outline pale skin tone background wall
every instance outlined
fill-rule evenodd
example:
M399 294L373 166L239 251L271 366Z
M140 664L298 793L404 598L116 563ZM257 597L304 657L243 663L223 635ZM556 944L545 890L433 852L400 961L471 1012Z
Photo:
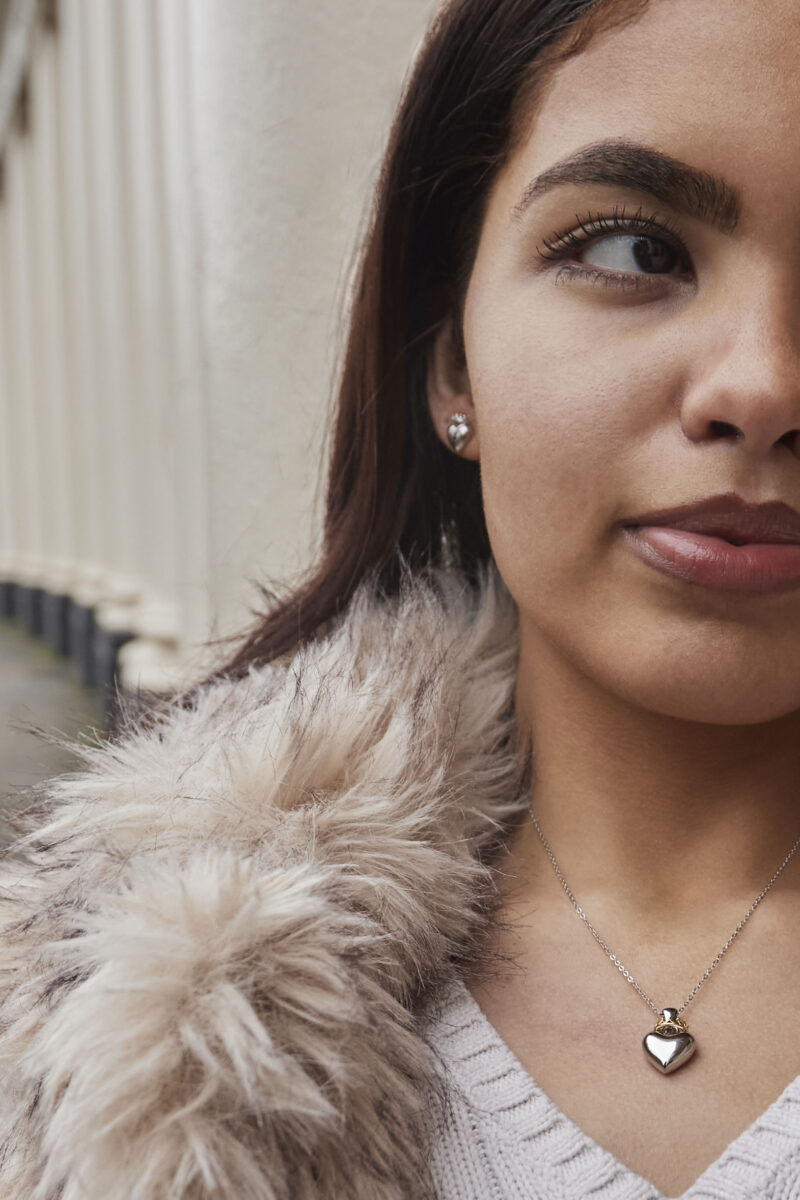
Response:
M719 592L657 574L629 552L616 523L626 517L732 490L751 502L780 499L800 510L799 444L785 435L800 428L800 87L796 63L800 16L795 0L655 0L634 24L597 37L585 52L560 67L492 194L464 309L467 371L459 371L445 327L431 364L430 408L442 439L452 411L470 412L477 433L463 453L479 461L488 527L497 564L521 611L518 711L536 746L535 809L567 880L593 924L659 1008L683 1002L800 833L800 589L769 597ZM796 1016L800 982L800 850L684 1015L699 1047L691 1065L663 1078L645 1063L640 1041L655 1018L594 941L568 902L529 820L508 846L506 912L515 932L499 936L519 968L474 990L478 1001L548 1094L594 1138L669 1195L679 1195L800 1071ZM731 236L621 187L569 186L538 199L519 223L510 214L529 180L581 146L610 136L636 140L725 179L742 194L741 222ZM591 266L642 276L631 252L632 235L608 235L566 258L588 273L556 280L560 266L536 257L543 238L624 204L628 212L667 216L680 235L690 266L647 278L638 289L592 283ZM744 437L722 436L712 422L736 426Z

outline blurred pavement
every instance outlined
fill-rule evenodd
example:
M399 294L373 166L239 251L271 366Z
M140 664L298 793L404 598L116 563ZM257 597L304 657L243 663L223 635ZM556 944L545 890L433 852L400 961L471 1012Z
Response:
M31 635L14 621L0 619L0 844L9 840L5 816L11 807L27 802L20 791L35 782L74 768L78 761L68 752L44 742L33 734L11 727L25 722L66 734L73 739L79 731L102 727L100 695L84 688L77 682L74 664L60 656L46 643Z

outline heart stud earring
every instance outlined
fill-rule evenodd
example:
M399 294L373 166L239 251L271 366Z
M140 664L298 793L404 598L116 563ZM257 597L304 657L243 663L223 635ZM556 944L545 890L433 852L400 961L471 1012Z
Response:
M460 453L466 443L473 434L470 418L465 413L452 413L450 418L447 430L447 436L450 446L456 453Z

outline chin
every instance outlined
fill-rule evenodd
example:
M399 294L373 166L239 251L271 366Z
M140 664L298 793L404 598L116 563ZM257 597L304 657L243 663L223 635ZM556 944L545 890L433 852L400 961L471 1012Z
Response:
M775 678L760 685L758 680L733 676L719 677L710 666L703 679L672 680L666 687L663 677L625 689L625 699L647 710L681 720L719 726L753 726L778 720L800 710L800 697L797 678L783 690L777 687Z
M593 643L584 640L575 659L586 674L624 701L639 708L676 719L718 725L756 726L800 712L800 647L797 636L781 636L773 631L726 625L717 621L688 622L676 614L645 614L622 605L608 607L614 618L593 627Z

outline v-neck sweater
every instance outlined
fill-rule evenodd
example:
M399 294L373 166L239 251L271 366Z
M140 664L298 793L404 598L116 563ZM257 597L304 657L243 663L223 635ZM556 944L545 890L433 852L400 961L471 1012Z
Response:
M586 1134L546 1094L498 1034L463 982L449 984L437 1016L427 1025L426 1036L446 1077L448 1105L429 1146L431 1167L438 1200L665 1200L669 1199L651 1183L631 1170ZM781 1094L676 1200L800 1200L800 1079L798 1075Z

